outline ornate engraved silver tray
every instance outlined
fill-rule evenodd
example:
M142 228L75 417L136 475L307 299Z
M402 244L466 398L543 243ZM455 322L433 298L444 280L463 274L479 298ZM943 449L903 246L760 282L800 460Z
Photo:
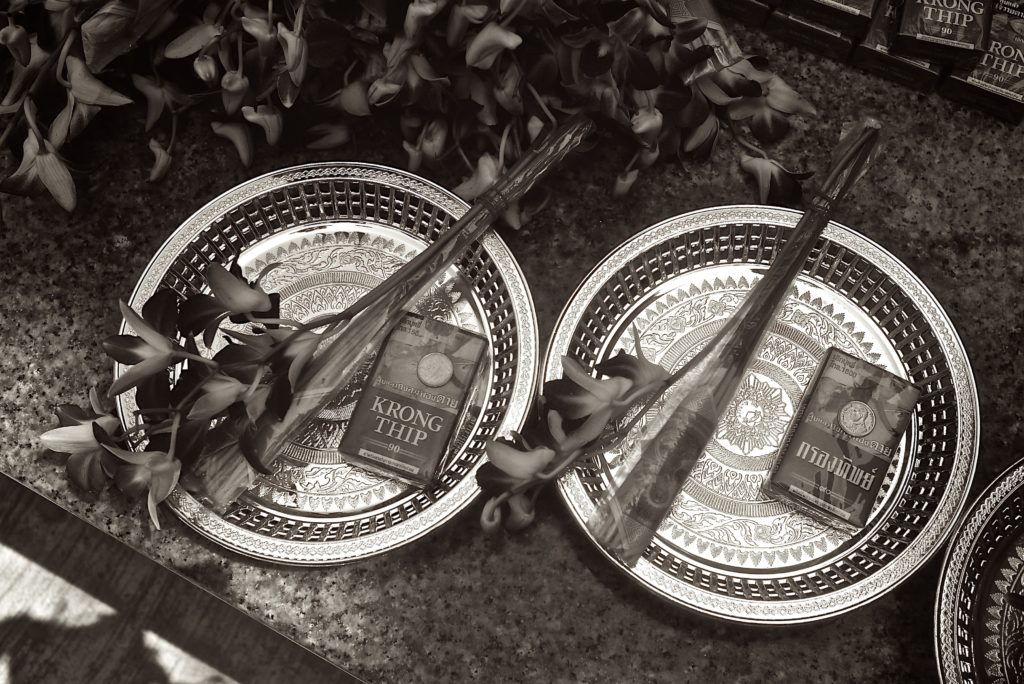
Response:
M521 271L503 240L491 231L442 278L418 307L419 312L482 334L490 340L487 362L483 363L436 485L417 489L347 464L336 451L359 393L358 377L276 461L273 475L263 477L222 515L215 514L179 486L167 501L184 523L227 548L261 559L292 564L336 564L381 553L426 535L465 508L479 492L473 473L484 457L483 446L489 438L520 428L536 390L538 363L536 319L532 300ZM252 278L270 263L281 263L260 283L268 291L281 293L281 316L300 321L345 309L449 227L468 207L462 200L438 186L408 173L368 164L347 163L300 166L267 174L238 186L203 207L175 231L150 262L130 301L137 311L159 288L172 288L182 296L205 289L204 270L208 262L226 263L237 254L245 276ZM121 395L118 408L123 419L136 409L134 391Z
M963 506L976 463L978 408L973 377L960 340L936 300L910 271L877 244L834 222L819 240L708 448L694 467L671 512L638 564L632 570L604 554L644 587L679 605L728 620L772 624L804 622L833 616L875 599L905 579L941 546ZM548 380L561 376L561 357L568 353L588 367L622 350L632 353L639 342L646 356L672 370L682 366L730 316L800 216L796 211L754 206L734 206L702 210L669 219L634 236L601 262L582 283L562 313L550 345L543 375ZM825 527L760 492L795 408L820 358L831 345L871 361L917 383L924 391L865 531L854 536ZM584 527L608 488L605 470L593 459L578 464L559 480L559 490L576 521ZM604 454L611 476L621 481L623 464L636 447L635 432L618 451Z
M935 613L937 658L940 675L944 683L983 682L1006 684L1024 681L1024 458L1005 471L977 499L959 527L946 555Z

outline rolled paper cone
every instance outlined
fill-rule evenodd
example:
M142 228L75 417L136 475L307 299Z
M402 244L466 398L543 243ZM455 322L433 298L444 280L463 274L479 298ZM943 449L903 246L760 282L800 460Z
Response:
M711 439L720 417L724 414L771 321L830 218L831 211L866 170L877 151L880 125L875 119L863 119L841 138L834 154L829 176L762 278L751 289L738 309L723 327L678 374L678 380L667 393L665 406L641 429L639 458L618 487L601 503L587 524L595 539L624 564L633 568L645 551L671 508L693 465Z
M388 333L414 304L451 265L477 242L511 204L523 197L535 183L579 147L595 128L593 120L583 115L575 115L528 150L466 213L431 244L350 308L356 314L329 345L319 353L298 378L288 410L281 421L265 412L242 442L268 470L294 435L344 388L362 365L380 346ZM207 481L201 483L210 506L220 511L251 486L251 472L244 468L223 467L207 471Z

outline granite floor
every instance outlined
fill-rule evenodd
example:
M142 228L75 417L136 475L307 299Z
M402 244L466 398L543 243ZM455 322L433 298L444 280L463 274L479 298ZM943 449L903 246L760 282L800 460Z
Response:
M767 629L721 623L665 604L627 581L596 552L551 492L541 499L538 525L516 537L491 539L478 532L476 507L428 538L384 556L340 568L292 569L251 561L207 543L177 523L152 533L138 509L112 493L93 500L69 488L61 462L40 452L37 434L50 425L53 405L78 400L110 374L97 343L117 327L116 298L127 298L142 269L170 231L205 202L246 178L280 167L326 159L360 160L402 166L405 154L388 128L361 122L349 147L330 153L305 151L290 136L276 149L259 148L253 168L243 169L224 142L211 136L203 115L188 117L170 178L159 187L146 183L149 163L140 109L127 109L97 122L76 151L81 180L81 206L69 217L50 201L2 198L0 292L0 469L369 681L911 682L936 680L932 625L940 560L934 560L885 597L840 618L810 626ZM963 339L979 387L981 440L975 492L1024 454L1024 142L1022 132L934 96L916 93L739 29L742 44L769 57L777 72L815 104L819 118L799 121L779 152L790 167L822 170L842 122L862 109L876 113L888 126L887 153L837 217L881 244L912 269L941 302ZM577 283L600 258L630 235L663 218L697 208L752 201L753 191L737 167L738 149L726 138L711 164L662 165L645 172L627 200L612 199L609 189L626 160L625 149L606 143L550 180L551 205L523 230L504 234L535 293L542 341ZM449 187L458 181L454 170L433 175Z

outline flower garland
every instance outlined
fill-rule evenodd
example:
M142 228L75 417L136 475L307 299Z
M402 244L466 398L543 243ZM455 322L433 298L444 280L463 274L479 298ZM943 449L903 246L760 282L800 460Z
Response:
M791 172L761 148L787 134L791 115L814 115L814 109L755 56L694 80L695 68L706 63L709 52L695 43L707 27L704 19L671 20L658 0L442 0L331 2L327 0L228 0L224 2L165 0L13 0L0 15L0 70L5 74L0 99L0 145L21 156L0 182L0 192L31 195L47 192L69 212L77 203L77 189L67 160L74 157L73 144L103 108L125 106L135 97L145 101L146 146L154 156L149 180L158 182L173 169L180 117L193 108L213 111L212 132L234 146L242 165L252 164L258 134L270 147L280 143L293 109L320 120L303 132L309 149L331 149L347 144L352 121L386 109L400 110L400 128L410 170L450 163L465 164L465 180L455 190L470 202L519 157L540 132L578 110L600 115L636 150L613 184L616 196L627 193L642 170L662 159L704 160L713 155L722 129L735 136L744 151L740 167L756 181L761 202L789 204L799 201L801 174ZM546 194L540 189L504 213L508 225L520 227L545 204Z

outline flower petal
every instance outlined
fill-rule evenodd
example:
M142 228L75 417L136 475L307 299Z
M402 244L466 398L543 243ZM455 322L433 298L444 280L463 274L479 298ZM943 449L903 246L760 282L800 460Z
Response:
M40 440L45 447L55 452L73 454L94 450L100 446L93 435L92 421L82 424L51 429L40 436Z
M545 447L539 447L529 451L521 451L501 442L491 441L486 444L485 449L490 462L509 475L519 480L527 480L539 473L549 464L556 454L552 449Z
M245 124L237 122L228 123L216 122L211 122L211 127L215 134L228 140L234 145L243 166L247 167L252 164L253 150L253 145L250 133L248 128Z
M205 276L215 299L222 304L233 314L239 314L268 311L272 304L269 296L259 288L252 287L242 279L232 274L220 264L212 263L206 269Z
M517 34L503 27L495 22L490 22L471 40L466 50L466 65L482 69L489 69L503 50L515 50L522 42L522 38Z
M346 144L350 141L350 135L348 127L343 124L331 124L325 123L310 127L309 132L319 136L311 142L307 143L306 147L310 149L323 150L336 148Z
M744 154L741 158L740 165L743 170L755 178L758 187L759 199L762 204L767 202L771 181L771 168L769 160Z
M156 182L162 179L166 174L172 160L172 158L156 139L152 138L149 142L148 146L154 155L154 162L147 180L151 182Z
M134 387L146 378L163 371L169 366L173 359L172 354L168 353L158 356L153 356L130 368L113 383L108 390L107 395L112 397Z
M811 116L816 116L816 109L781 79L775 76L767 84L767 102L769 106L778 111L787 114L803 114Z
M124 300L119 300L119 309L130 329L155 350L166 353L172 352L175 347L174 343L155 329L129 306Z
M107 482L107 476L103 469L100 450L96 449L88 451L72 454L65 465L69 478L77 485L87 491L95 493L101 491Z
M45 151L39 153L35 161L35 169L39 178L47 190L62 208L69 212L76 207L76 191L74 182L69 171L64 163L57 155L55 150L49 141L44 141Z
M187 30L168 43L164 50L164 56L170 59L178 59L190 56L204 48L221 35L223 31L223 26L208 23L202 23Z
M116 91L100 81L91 74L82 60L74 55L68 55L66 59L66 65L72 92L78 101L88 104L107 106L118 106L132 103L131 99Z
M531 501L523 492L512 496L507 500L509 513L505 521L505 528L511 531L519 531L529 526L533 521L535 517L535 510Z

